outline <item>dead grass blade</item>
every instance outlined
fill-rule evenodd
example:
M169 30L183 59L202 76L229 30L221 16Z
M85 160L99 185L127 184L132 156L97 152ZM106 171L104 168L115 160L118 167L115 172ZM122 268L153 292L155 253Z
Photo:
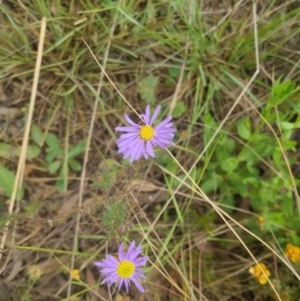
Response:
M43 53L44 43L46 31L46 25L47 23L46 18L42 18L41 23L41 27L38 47L37 56L35 67L32 90L31 95L27 120L24 134L20 157L19 158L18 166L13 190L10 200L9 209L8 208L9 215L12 215L15 203L18 187L22 186L23 175L27 149L31 125L37 92L40 71ZM4 247L5 243L7 237L8 229L10 223L8 220L4 228L4 233L1 240L0 249L1 251ZM2 253L0 251L0 262L2 257ZM4 267L1 269L5 269L5 265Z

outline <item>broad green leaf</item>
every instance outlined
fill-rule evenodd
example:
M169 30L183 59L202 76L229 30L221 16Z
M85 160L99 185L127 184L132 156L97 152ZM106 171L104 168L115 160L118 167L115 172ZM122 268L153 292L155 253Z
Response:
M70 168L74 171L80 171L82 167L81 165L77 160L73 159L69 159L68 161Z
M0 143L0 156L8 159L15 156L19 156L21 151L21 147L19 146L16 147L9 144L4 143ZM29 160L37 157L40 153L40 149L38 146L34 145L28 145L26 155L26 159L30 159Z
M250 122L248 118L242 118L237 124L237 130L240 137L246 140L250 140L249 139L251 135L251 127Z
M57 186L58 191L63 192L65 192L67 190L68 178L69 170L68 165L63 165L59 173L59 178L56 183L56 188Z
M175 107L172 113L172 115L174 118L178 118L182 116L186 111L186 107L184 103L182 101L178 101L180 102L177 102Z
M221 177L215 173L211 173L211 175L209 175L209 177L206 176L204 181L199 183L201 184L199 185L202 191L206 194L208 194L214 192L219 188L221 181Z
M85 151L86 147L86 141L83 141L79 143L74 146L68 153L68 158L73 158L81 154Z
M287 82L280 83L281 79L281 77L278 79L277 79L272 88L271 94L267 102L268 102L269 105L273 107L278 105L284 101L293 93L297 90L296 84L290 80L286 81Z
M47 155L46 158L45 158L48 163L51 163L53 160L58 159L62 159L64 155L63 149L59 147L58 148L49 150Z
M265 219L265 221L262 226L264 230L275 232L285 225L284 217L282 212L268 212L263 216Z
M156 89L158 84L158 78L151 74L141 80L138 84L137 90L143 100L150 104L154 104L156 99L155 94Z
M281 124L281 128L285 130L290 130L295 128L295 124L291 122L287 122L283 121L279 124Z
M232 194L228 191L226 191L225 196L220 198L219 203L222 208L226 213L231 214L234 209L233 208L235 205L234 198ZM229 189L225 189L227 190Z
M51 175L57 172L57 170L61 167L62 163L62 161L60 160L58 161L53 161L53 162L49 164L48 169L48 170Z
M8 197L11 197L13 191L15 180L15 174L2 165L0 163L0 188L5 192ZM18 200L22 199L24 195L24 190L23 188L19 188L16 197L17 201Z
M15 147L9 144L4 143L0 143L0 156L5 158L9 158L13 156L15 151Z
M55 134L51 133L48 133L46 137L46 142L49 148L52 149L57 148L59 147L60 149L60 142L58 138Z
M43 137L44 135L41 129L37 125L33 125L31 131L31 136L34 142L41 147L43 145L44 141L43 142L44 137Z
M226 172L230 173L238 167L238 162L237 158L233 157L229 157L231 158L226 158L225 160L221 162L221 168Z
M28 145L26 155L26 159L30 160L35 158L39 156L41 152L40 148L38 147L40 146L34 145ZM16 155L18 156L20 155L21 147L20 147L16 149Z
M239 194L243 197L246 197L248 194L248 186L244 180L244 177L237 171L233 172L232 172L228 178L228 179L232 186L234 191Z
M180 74L180 68L176 67L170 67L168 70L169 76L171 76L173 78L178 79Z

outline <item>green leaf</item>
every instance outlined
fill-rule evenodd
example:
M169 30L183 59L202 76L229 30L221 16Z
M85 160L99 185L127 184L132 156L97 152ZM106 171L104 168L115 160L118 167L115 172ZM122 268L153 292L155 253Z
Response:
M44 141L43 142L44 138L44 135L41 129L37 125L33 125L31 131L31 136L34 142L41 147L43 145Z
M215 173L210 173L212 174L208 177L207 178L206 176L204 181L199 184L201 185L199 185L202 191L206 194L208 194L214 192L219 188L221 181L221 177Z
M207 145L210 140L212 136L215 132L218 126L213 117L209 114L205 114L203 117L204 124L204 128L203 141L205 146Z
M59 174L59 178L56 183L56 188L57 186L58 191L63 192L65 192L67 189L67 185L69 170L68 165L64 166L62 166L62 167Z
M281 124L281 128L285 130L287 130L294 129L295 127L294 123L289 122L285 122L283 121L279 124Z
M15 147L9 144L4 143L0 143L0 156L9 159L7 158L11 158L14 155L15 151Z
M180 68L176 67L170 67L168 70L169 76L173 78L178 79L180 74Z
M251 127L250 122L248 118L242 118L237 124L237 130L240 137L246 140L250 140L249 139L251 135Z
M46 137L46 143L50 149L58 148L59 147L60 149L60 142L58 138L55 134L51 133L48 133Z
M60 167L62 165L62 161L53 161L53 162L49 164L48 169L48 170L51 175L57 172L57 171Z
M262 224L263 229L268 230L274 232L278 230L285 225L284 217L282 212L269 212L263 215L263 216L265 219L265 223Z
M34 145L28 145L26 155L26 159L29 159L30 160L35 158L39 156L41 152L40 148L38 147L40 146ZM18 149L17 150L17 154L19 157L20 153L21 148L20 148Z
M85 151L86 147L86 141L83 141L79 143L74 146L68 153L68 158L73 158L79 155Z
M51 163L53 160L58 159L62 159L64 155L64 151L59 147L55 149L49 150L47 155L46 158L45 158L48 163Z
M228 191L227 190L223 197L220 198L219 203L222 208L226 213L231 214L235 205L234 198L232 194ZM225 206L222 206L223 205Z
M248 186L242 175L236 171L232 173L231 173L228 179L232 186L234 191L239 194L243 197L246 197L248 194Z
M155 102L156 98L155 95L155 91L157 87L158 83L158 78L151 74L150 75L142 79L138 84L137 90L143 100L150 104L156 103Z
M81 165L77 160L73 159L69 159L68 161L70 168L74 171L80 171L82 167Z
M267 101L269 105L273 107L278 105L288 98L291 94L295 92L297 88L296 89L296 84L290 80L286 81L287 82L280 83L282 76L281 77L277 79L272 88L271 94Z
M176 105L172 113L172 115L174 118L178 118L182 116L186 111L186 107L184 103L180 101L179 100L176 104Z
M2 165L0 163L0 188L5 192L8 197L11 197L13 191L15 180L15 174ZM24 195L24 190L23 188L19 188L17 193L16 198L18 200L22 199Z
M19 156L21 151L21 147L19 146L16 147L9 144L4 143L0 143L0 156L8 159L15 156ZM40 149L38 146L34 145L28 145L26 155L26 159L30 159L29 160L37 157L40 153Z
M221 162L221 168L226 172L230 173L238 167L238 161L235 157L231 157L229 158L228 158Z

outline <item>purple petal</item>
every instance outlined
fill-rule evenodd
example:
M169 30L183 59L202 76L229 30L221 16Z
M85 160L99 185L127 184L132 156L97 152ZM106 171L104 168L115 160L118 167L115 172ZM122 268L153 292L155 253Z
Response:
M105 267L107 268L102 268L104 269L100 270L101 273L106 274L110 274L115 272L116 271L116 267Z
M172 116L170 116L168 117L161 122L156 128L157 129L158 129L165 126L169 123L172 118Z
M110 261L116 264L118 264L118 262L114 256L110 255L106 255L106 261Z
M138 141L141 141L139 136L135 137L133 137L125 143L127 141L124 141L118 145L119 149L118 153L123 153L127 150L132 150L132 147L131 146L136 144L140 142Z
M136 267L137 266L144 266L146 263L148 259L148 256L144 256L146 257L143 257L135 259L134 263Z
M132 280L133 281L140 292L144 293L145 290L144 289L136 278L133 277Z
M114 283L117 283L120 279L119 275L116 273L111 277L110 281L110 285Z
M144 116L144 120L147 125L149 125L150 119L150 107L148 104L146 107L146 111Z
M161 134L157 135L157 138L160 139L160 138L171 139L174 137L174 134Z
M125 118L128 123L134 126L140 126L137 124L133 121L131 119L127 114L125 114Z
M106 283L110 281L111 277L106 277L102 280L101 284L102 284ZM110 282L109 285L110 286L111 286Z
M129 280L127 279L125 279L125 284L127 295L129 291Z
M134 142L138 139L139 141L140 139L138 135L135 135L135 136L127 138L118 143L118 147L120 148L125 145L129 146L132 143L136 143Z
M152 146L151 142L147 141L146 144L146 150L148 154L152 157L156 157L155 156L153 149L153 144Z
M140 114L140 116L144 121L145 122L146 115L144 114Z
M98 267L106 267L106 264L103 262L94 262L94 265Z
M122 139L127 139L133 136L137 135L137 133L135 132L130 133L122 134L118 140L117 138L117 142L121 140Z
M154 138L150 141L156 146L157 145L164 149L165 149L166 145L156 138Z
M138 160L141 156L142 153L144 149L144 143L145 142L141 141L138 149L135 156L135 160Z
M166 124L162 127L165 128L171 128L173 126L173 122L171 122ZM161 127L160 128L161 130Z
M151 126L153 124L159 113L161 109L161 106L158 106L155 110L155 111L151 119L150 124Z
M115 129L116 131L127 132L135 132L139 130L140 126L133 126L129 127L116 127Z
M126 145L124 146L118 150L118 154L119 153L125 154L128 149L128 146Z
M140 147L141 142L142 143L141 141L137 143L132 147L134 148L131 148L131 152L130 163L132 163L135 159L136 154L138 151Z
M132 262L134 262L135 259L139 256L140 252L136 249L134 250L132 250L131 253L128 253L128 260Z
M127 251L126 259L129 260L130 253L134 250L135 245L135 241L132 241Z
M177 132L177 129L173 128L171 128L161 127L163 128L155 129L156 134L157 133L172 133Z
M125 254L123 248L123 243L121 243L119 247L118 254L119 260L121 261L125 260Z
M123 159L127 159L131 154L132 150L130 147L125 153L123 157Z
M132 278L141 279L145 279L146 277L144 274L143 270L141 268L137 267L134 272L132 276Z
M157 137L157 138L160 142L165 144L166 145L174 145L174 142L171 141L163 138Z
M119 289L120 291L122 284L123 286L124 278L120 278L118 287L118 291Z

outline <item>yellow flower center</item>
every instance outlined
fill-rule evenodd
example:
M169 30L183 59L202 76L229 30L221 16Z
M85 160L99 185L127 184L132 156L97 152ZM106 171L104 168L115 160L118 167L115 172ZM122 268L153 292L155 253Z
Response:
M134 272L135 268L135 265L131 262L127 260L123 260L125 261L120 262L117 268L117 274L122 278L128 278L132 276Z
M142 140L146 141L150 141L155 136L155 132L153 128L151 126L147 125L143 126L142 126L139 132L139 135Z

